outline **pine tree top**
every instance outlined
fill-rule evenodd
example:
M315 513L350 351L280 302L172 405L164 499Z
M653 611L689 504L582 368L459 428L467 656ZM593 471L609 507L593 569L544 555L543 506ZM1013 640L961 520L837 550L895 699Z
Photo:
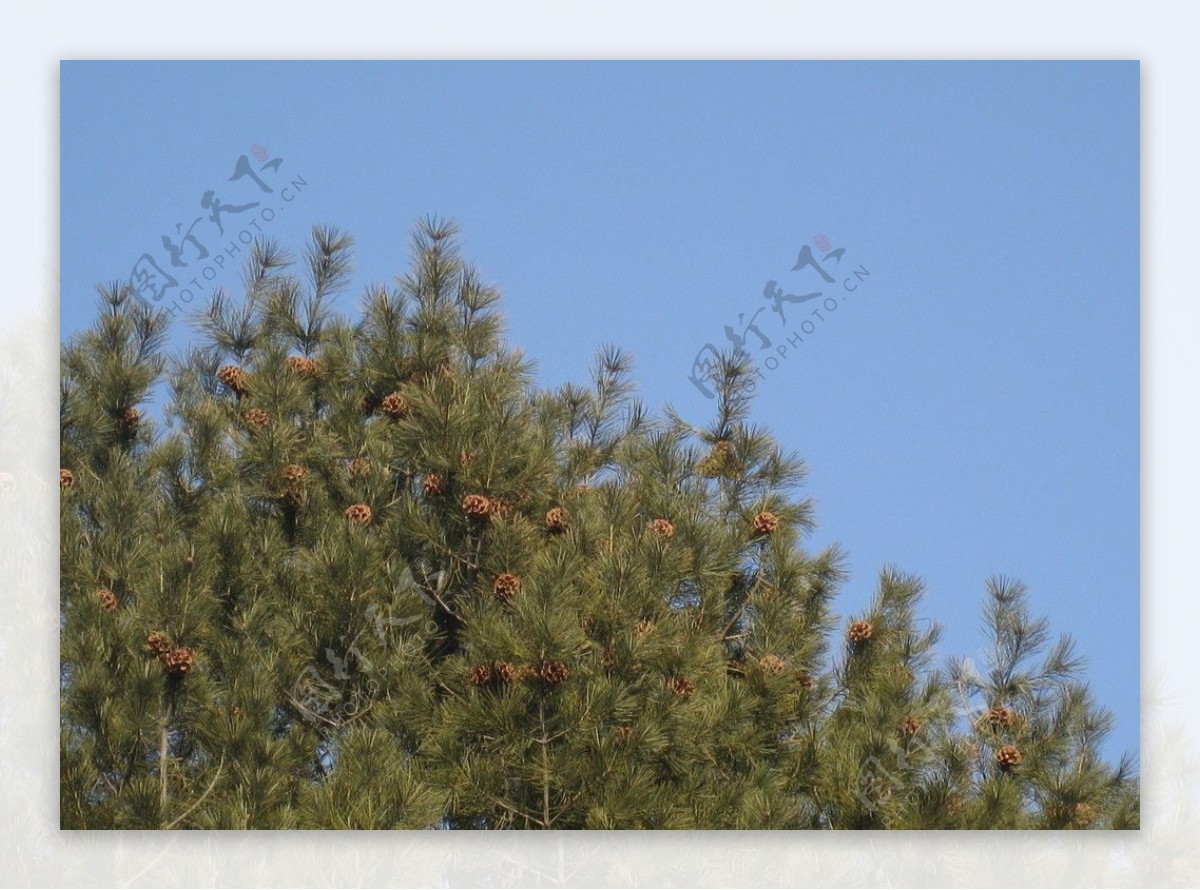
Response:
M269 242L254 246L241 299L220 292L196 319L200 341L177 355L165 354L166 317L138 304L126 286L104 287L96 324L64 348L62 388L63 827L334 828L906 828L1137 827L1138 790L1129 761L1110 766L1097 753L1112 717L1094 704L1068 637L1054 643L1017 582L991 581L983 612L993 637L986 665L936 659L939 626L922 623L920 579L886 567L863 614L834 614L845 559L836 546L814 554L803 545L815 522L802 461L751 420L751 368L745 355L724 355L716 370L716 414L704 424L638 402L628 354L601 346L588 383L539 388L527 359L504 341L497 292L460 256L452 224L428 219L415 229L410 269L392 285L368 288L359 315L344 318L331 305L350 280L350 237L319 227L298 264ZM160 382L170 387L158 421L148 407Z

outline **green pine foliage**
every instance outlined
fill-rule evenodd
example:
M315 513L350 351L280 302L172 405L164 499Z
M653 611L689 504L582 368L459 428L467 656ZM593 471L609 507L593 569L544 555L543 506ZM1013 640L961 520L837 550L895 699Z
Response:
M317 228L300 264L269 243L255 246L239 301L219 293L197 320L200 341L182 356L164 354L167 320L116 284L102 290L96 325L64 347L62 362L61 633L61 821L64 828L815 828L1137 828L1138 790L1131 763L1106 764L1098 751L1112 718L1093 702L1068 638L1053 643L1018 583L992 582L984 612L993 636L986 664L937 660L938 627L920 616L920 580L886 568L869 609L843 621L833 601L845 579L841 552L806 550L814 508L800 493L806 468L750 419L751 367L734 355L720 367L717 416L696 426L669 410L655 417L636 400L628 355L602 348L588 384L540 390L527 360L503 341L496 294L458 254L452 225L430 220L417 227L409 272L390 287L370 287L355 320L333 311L350 278L350 238Z

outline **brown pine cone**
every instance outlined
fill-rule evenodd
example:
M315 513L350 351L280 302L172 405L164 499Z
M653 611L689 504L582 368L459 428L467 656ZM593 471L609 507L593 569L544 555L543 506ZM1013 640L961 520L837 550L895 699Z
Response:
M445 491L445 482L442 476L436 473L428 473L423 480L423 488L425 496L429 498L440 496Z
M491 678L491 670L487 665L481 664L477 664L471 668L469 675L469 681L473 686L482 687L489 683Z
M118 607L118 600L115 594L110 589L102 589L97 591L96 596L102 608L106 611L115 611Z
M171 650L172 646L168 638L163 634L159 632L153 632L148 634L145 640L145 650L156 657L161 658Z
M485 517L489 515L491 507L490 499L481 494L468 494L463 499L461 503L461 508L466 515L477 518Z
M535 666L527 664L515 666L513 678L515 682L525 682L534 679L538 677L538 670Z
M351 523L365 526L371 522L373 515L371 508L366 504L360 503L348 507L344 512L345 518Z
M475 452L464 451L460 451L459 461L462 466L467 466L474 462L476 458Z
M285 362L287 369L298 376L311 378L319 375L320 366L317 360L308 358L303 356L289 356Z
M261 408L252 408L243 413L243 419L246 424L251 430L256 432L265 429L271 425L271 418L268 412Z
M505 572L495 577L493 587L495 595L500 601L507 603L521 590L522 583L519 577L514 574Z
M361 477L369 472L371 468L371 463L369 459L364 457L359 456L350 460L348 464L348 473L353 478Z
M999 767L1003 771L1007 771L1020 765L1023 760L1023 756L1019 749L1011 745L1000 747L996 754L996 761Z
M1013 721L1013 716L1011 711L1005 707L1001 706L994 706L989 709L984 718L987 724L993 727L1001 727L1006 728L1012 725Z
M656 629L655 623L649 619L640 619L634 627L634 634L638 637L644 637L653 634Z
M667 681L667 686L670 691L678 697L682 699L687 699L695 692L695 684L690 680L681 676L675 676Z
M743 678L746 673L746 665L744 659L740 658L731 658L726 663L726 671L727 675L737 678Z
M617 665L617 661L615 653L609 648L605 647L600 650L598 654L599 661L604 669L609 670L613 670Z
M735 452L732 443L727 439L721 439L713 443L711 452L720 458L725 459L731 459L735 457Z
M408 405L406 397L399 392L393 392L383 397L380 405L380 409L384 414L393 419L400 419L407 413Z
M873 627L870 622L863 620L852 622L848 630L848 637L851 643L860 643L871 639L873 635Z
M248 378L245 372L239 367L230 365L222 367L218 372L217 376L220 382L236 395L240 397L244 395L249 391Z
M569 524L569 516L566 510L561 507L554 507L547 512L545 518L546 528L553 534L561 534L565 532Z
M675 528L671 522L663 518L659 518L648 522L647 531L663 540L669 540L675 534Z
M504 684L508 684L513 681L516 674L516 669L511 663L503 661L496 661L493 666L494 674L497 680Z
M75 482L75 478L73 473L71 470L64 468L60 468L60 488L65 489L71 488Z
M727 440L717 440L712 446L708 454L700 461L698 468L700 475L710 478L729 475L738 468L735 452L732 443Z
M617 726L613 732L613 740L616 745L620 746L624 746L631 740L633 733L632 727L626 726Z
M513 505L511 501L502 499L494 499L490 499L488 514L492 517L497 518L509 517L513 510Z
M783 674L786 669L786 664L782 658L772 654L768 654L759 659L758 663L761 670L766 674L778 676Z
M168 673L174 677L179 678L183 677L193 669L195 661L193 649L187 647L173 647L162 656L162 662Z
M308 470L301 465L295 464L289 464L282 470L282 476L285 482L292 483L300 483L308 474Z
M754 532L761 535L769 535L774 533L779 527L779 518L772 513L764 511L755 516L752 523Z
M810 691L814 689L816 684L814 678L809 673L803 673L798 678L798 682L801 688L806 691Z
M901 734L907 737L912 737L918 732L923 724L921 719L913 716L907 716L900 721L899 726L899 730Z
M570 673L566 665L560 660L553 659L543 661L538 668L538 675L542 681L550 685L557 685L569 678Z
M141 413L138 408L130 406L121 411L118 418L118 422L123 429L131 432L136 429L140 422L141 418Z

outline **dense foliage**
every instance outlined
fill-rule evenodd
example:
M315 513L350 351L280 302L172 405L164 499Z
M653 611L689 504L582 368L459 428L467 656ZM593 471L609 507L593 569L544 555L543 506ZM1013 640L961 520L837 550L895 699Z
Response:
M244 299L217 296L199 319L196 346L175 359L164 355L168 316L140 304L125 286L104 287L95 326L63 347L61 414L61 825L70 828L1136 828L1139 792L1129 763L1105 764L1097 749L1112 719L1093 703L1070 645L1030 615L1024 589L1002 578L989 584L984 612L993 636L986 665L934 660L938 627L919 618L920 580L888 568L867 611L841 620L832 609L843 574L838 550L805 551L813 509L798 493L805 468L748 418L749 366L735 355L721 365L717 415L703 427L646 411L634 398L627 356L603 349L589 385L539 390L526 360L502 341L496 295L458 255L452 226L430 220L417 229L410 272L391 287L369 288L358 319L341 318L331 307L350 277L348 237L317 229L298 273L280 249L260 243L246 270Z

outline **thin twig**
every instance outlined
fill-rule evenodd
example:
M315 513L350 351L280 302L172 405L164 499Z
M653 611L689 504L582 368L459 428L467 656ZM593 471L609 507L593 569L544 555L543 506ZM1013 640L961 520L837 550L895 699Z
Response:
M457 613L447 605L436 590L431 590L430 593L441 608L448 614L453 617L457 617Z
M542 734L541 755L543 778L543 827L549 830L551 822L550 810L549 763L547 746L549 741L546 737L546 729L544 713L544 702L539 698L539 720Z
M208 796L214 788L221 774L223 767L224 757L222 756L215 775L209 785L199 798L186 810L178 817L170 823L165 826L163 830L171 830L196 809Z
M488 795L494 802L511 813L519 816L534 824L543 825L543 827L548 828L541 820L517 808L506 803L499 798L492 795Z

